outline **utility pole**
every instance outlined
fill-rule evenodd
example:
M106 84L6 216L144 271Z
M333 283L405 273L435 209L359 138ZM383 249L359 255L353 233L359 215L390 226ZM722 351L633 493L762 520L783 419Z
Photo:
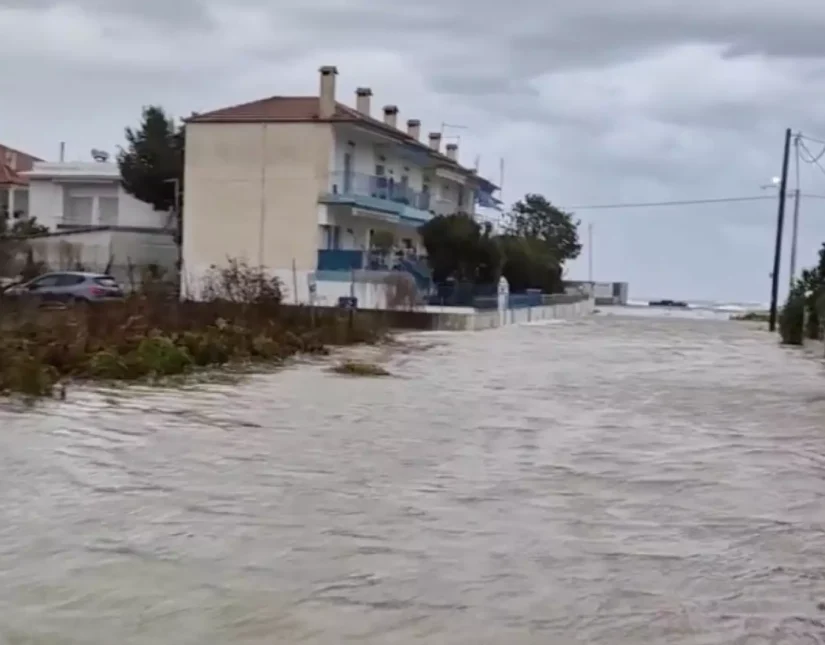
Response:
M772 279L769 325L769 330L773 333L776 329L778 302L779 276L781 266L781 257L787 184L787 179L792 131L789 127L785 133L782 171L780 179L779 196L777 211L776 233Z
M588 226L588 280L592 288L594 283L593 270L593 223L589 223Z
M794 209L792 223L792 237L790 253L790 265L789 288L793 290L796 276L796 267L798 240L799 214L801 191L800 190L800 142L801 134L797 133L794 138L795 166L795 174Z

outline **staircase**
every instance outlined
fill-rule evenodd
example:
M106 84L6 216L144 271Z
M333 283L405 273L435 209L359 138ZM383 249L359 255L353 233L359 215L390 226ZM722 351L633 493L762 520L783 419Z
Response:
M405 271L413 277L420 292L426 295L429 293L432 287L432 279L431 272L425 261L419 258L401 258L393 269Z

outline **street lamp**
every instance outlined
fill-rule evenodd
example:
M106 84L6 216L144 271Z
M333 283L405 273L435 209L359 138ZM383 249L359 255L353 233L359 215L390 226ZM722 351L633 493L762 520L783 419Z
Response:
M796 187L794 191L794 206L792 224L791 246L790 253L790 272L789 280L791 289L793 288L795 280L798 239L800 195L798 164L799 160L798 151L799 141L798 136L794 141L797 151L797 170ZM777 189L782 181L779 177L773 177L771 183L762 185L760 189Z

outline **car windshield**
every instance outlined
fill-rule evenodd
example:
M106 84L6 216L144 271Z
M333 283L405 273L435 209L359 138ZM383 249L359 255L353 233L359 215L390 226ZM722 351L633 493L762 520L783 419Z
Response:
M95 279L95 282L99 285L104 287L117 288L119 286L116 280L110 276L103 276Z

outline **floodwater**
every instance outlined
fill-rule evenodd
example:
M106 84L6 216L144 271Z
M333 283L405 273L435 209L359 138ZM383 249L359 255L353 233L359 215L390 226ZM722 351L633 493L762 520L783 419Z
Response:
M325 644L694 644L824 643L825 629L825 381L819 360L778 346L766 333L743 324L702 320L612 317L463 334L424 336L430 348L395 354L388 366L400 377L376 380L335 376L313 364L253 378L239 386L206 384L187 390L70 391L68 400L32 411L0 410L0 643L111 645Z

